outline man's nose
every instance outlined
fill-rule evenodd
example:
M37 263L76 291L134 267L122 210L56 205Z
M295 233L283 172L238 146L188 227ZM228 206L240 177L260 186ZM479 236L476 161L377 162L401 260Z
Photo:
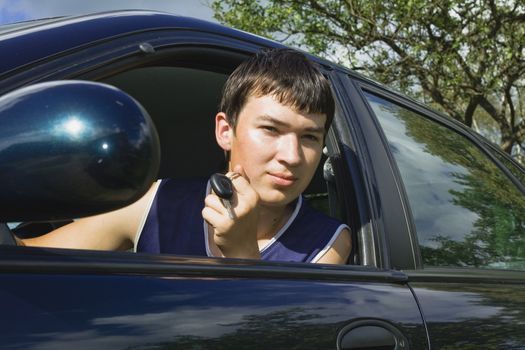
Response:
M277 154L278 160L292 166L297 165L301 162L302 156L302 151L300 141L296 135L287 135L282 137Z

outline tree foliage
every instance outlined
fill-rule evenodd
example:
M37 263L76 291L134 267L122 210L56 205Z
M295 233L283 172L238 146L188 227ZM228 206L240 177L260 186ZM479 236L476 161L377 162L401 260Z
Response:
M500 147L508 153L519 151L525 139L525 100L524 96L525 58L525 2L520 0L290 0L220 0L212 3L216 18L223 23L296 46L364 72L383 83L431 103L468 126L488 120L497 125Z

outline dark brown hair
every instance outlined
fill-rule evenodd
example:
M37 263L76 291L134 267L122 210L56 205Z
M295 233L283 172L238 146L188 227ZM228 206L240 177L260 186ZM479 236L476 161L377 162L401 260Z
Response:
M243 62L230 76L225 84L219 110L225 113L231 126L235 129L238 116L250 96L260 97L270 95L277 99L280 103L289 106L295 110L310 113L320 113L326 115L325 131L327 131L333 118L334 110L334 101L332 96L329 82L320 71L316 64L308 60L302 53L289 49L265 49Z

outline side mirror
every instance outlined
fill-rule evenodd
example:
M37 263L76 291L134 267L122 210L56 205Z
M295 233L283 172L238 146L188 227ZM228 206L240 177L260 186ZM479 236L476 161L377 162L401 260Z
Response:
M160 161L160 150L157 132L147 112L137 101L120 90L105 84L83 81L54 81L25 87L0 97L0 222L55 220L88 216L116 209L132 203L145 193L156 178Z

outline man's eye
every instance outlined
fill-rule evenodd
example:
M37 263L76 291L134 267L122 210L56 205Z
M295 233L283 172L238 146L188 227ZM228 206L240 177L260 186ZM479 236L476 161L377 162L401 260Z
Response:
M317 136L312 134L306 134L308 135L303 135L303 138L310 141L318 142L321 139Z
M262 129L269 133L276 133L278 132L277 128L276 128L272 126L262 126Z

